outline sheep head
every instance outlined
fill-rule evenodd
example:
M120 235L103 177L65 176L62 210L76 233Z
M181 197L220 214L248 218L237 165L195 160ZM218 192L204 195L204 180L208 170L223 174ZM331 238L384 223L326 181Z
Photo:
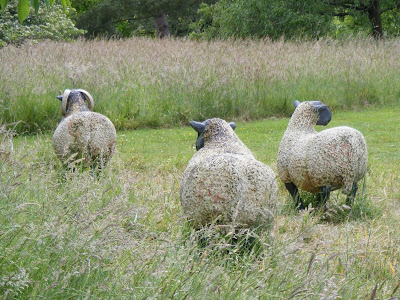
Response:
M210 120L211 119L208 119L203 122L190 121L190 124L194 130L198 133L198 136L196 142L196 149L197 151L204 147L204 136L207 130L207 125L209 124ZM236 128L236 124L232 122L229 123L230 127L234 130Z
M308 103L312 105L313 112L316 116L316 125L321 125L326 126L331 120L332 115L331 112L327 106L319 101L308 101L301 103L297 100L293 102L295 107L297 110L297 107L304 103Z
M83 96L87 103L89 111L93 111L94 106L94 102L92 96L86 91L82 89L73 90L67 89L66 89L63 94L61 90L60 92L61 96L57 96L58 99L62 101L62 114L64 117L67 113L67 109L68 99L71 93L71 92L75 91L76 92L80 92Z

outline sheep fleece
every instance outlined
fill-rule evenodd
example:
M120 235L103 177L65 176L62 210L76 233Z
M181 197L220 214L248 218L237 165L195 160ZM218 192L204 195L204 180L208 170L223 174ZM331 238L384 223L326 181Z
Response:
M269 224L273 221L273 212L278 196L278 190L275 174L270 167L255 159L248 148L243 144L231 128L228 123L220 119L211 119L206 128L205 137L205 146L196 153L189 162L182 178L180 196L183 209L186 215L196 228L212 223L218 217L219 224L230 224L240 227L245 227Z
M342 189L343 194L349 194L352 188L353 183L358 181L363 177L366 172L367 166L367 151L365 139L360 132L355 129L346 126L336 127L322 131L318 133L313 129L314 120L307 120L314 117L313 115L305 116L301 121L298 117L298 112L295 111L280 144L278 154L277 165L279 176L284 183L292 182L300 189L313 193L319 192L319 188L323 186L330 186L331 190Z
M58 157L63 161L67 159L74 153L82 154L87 162L100 158L107 159L111 157L115 150L116 146L116 131L114 126L108 118L96 112L85 111L73 114L63 119L56 129L53 136L53 147Z

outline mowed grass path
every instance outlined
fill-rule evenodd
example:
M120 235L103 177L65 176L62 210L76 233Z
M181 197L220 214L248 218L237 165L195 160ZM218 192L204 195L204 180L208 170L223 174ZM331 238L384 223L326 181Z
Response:
M179 185L180 177L188 161L195 152L194 145L197 134L189 127L169 129L146 129L118 132L118 152L106 170L97 180L87 171L65 174L51 149L51 135L16 138L14 144L16 151L11 157L0 159L0 270L0 293L5 298L62 298L75 297L104 298L249 299L370 299L375 289L376 299L386 299L400 296L399 282L400 278L400 150L400 109L383 109L348 112L333 112L333 120L326 128L342 125L354 127L363 133L367 141L369 154L368 173L365 186L361 187L353 211L346 211L341 205L346 197L337 192L333 193L327 214L318 213L296 213L281 182L279 208L271 235L264 231L258 238L265 248L261 254L226 252L227 241L221 238L202 248L198 246L195 233L186 222L181 209L179 197ZM260 160L270 165L276 171L276 159L279 143L288 122L287 118L273 119L237 124L236 133Z

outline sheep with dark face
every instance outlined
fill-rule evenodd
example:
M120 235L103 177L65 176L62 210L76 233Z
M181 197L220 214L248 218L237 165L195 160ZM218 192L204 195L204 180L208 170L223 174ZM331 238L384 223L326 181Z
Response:
M215 221L219 224L232 225L236 228L246 228L256 226L268 226L273 221L275 204L278 198L278 189L275 174L270 167L255 159L250 150L243 144L234 131L235 125L220 119L215 118L201 122L190 122L191 126L198 132L196 147L198 151L190 160L182 178L180 190L180 198L184 212L195 228L205 226Z
M304 204L299 195L298 188L313 193L319 193L319 203L324 204L329 199L330 191L341 189L344 194L348 195L347 204L351 205L358 188L357 182L365 175L367 168L367 151L366 142L362 134L355 129L344 126L328 129L317 133L314 129L314 125L327 125L331 119L331 113L327 106L318 101L299 102L295 101L295 110L280 143L277 160L277 167L279 176L292 196L298 209L305 209Z
M57 98L62 101L62 114L64 117L56 129L53 136L52 142L54 150L59 159L64 163L68 162L72 159L83 159L84 164L101 168L109 161L116 149L116 131L114 126L108 118L101 114L93 112L94 103L92 97L87 91L79 89L77 90L71 90L67 89Z

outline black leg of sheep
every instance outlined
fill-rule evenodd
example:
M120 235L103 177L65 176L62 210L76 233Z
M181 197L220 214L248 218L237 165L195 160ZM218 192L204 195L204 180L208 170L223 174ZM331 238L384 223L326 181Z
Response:
M330 196L330 188L329 186L325 186L320 188L320 192L318 196L318 206L321 207L325 206L326 202L329 200Z
M358 184L357 183L353 183L352 189L346 200L346 205L350 206L351 207L355 198L355 196L357 192L358 188Z
M304 204L300 196L298 188L292 183L285 183L285 186L291 195L296 204L296 208L297 208L300 210L304 210L305 208Z

